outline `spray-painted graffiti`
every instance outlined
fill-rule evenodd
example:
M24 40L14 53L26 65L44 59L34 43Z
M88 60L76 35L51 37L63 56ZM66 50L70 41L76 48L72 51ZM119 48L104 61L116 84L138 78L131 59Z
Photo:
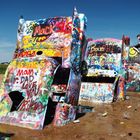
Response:
M37 101L37 100L33 98L33 100L31 97L30 99L24 100L21 105L19 109L19 111L26 111L31 112L35 112L39 114L45 110L45 106L43 106L43 104L39 101Z
M113 101L114 99L123 98L125 94L124 91L125 93L124 87L125 89L124 81L125 71L123 67L122 60L122 40L115 39L111 38L104 38L106 39L90 40L89 40L86 51L85 56L85 61L87 64L87 71L86 75L83 76L81 85L79 103L85 103L83 102L90 103L94 103L92 102L99 103L108 103Z
M45 23L38 25L34 27L33 37L40 36L46 36L50 35L49 36L54 32L62 32L68 34L68 33L71 34L72 30L72 23L71 21L67 23L67 19L63 18L54 18L49 19L43 22Z
M80 14L76 13L74 17L60 17L45 19L34 20L30 21L26 21L21 17L19 21L18 31L17 36L17 44L13 59L10 64L7 70L5 75L5 79L0 90L0 110L6 109L4 114L0 112L0 122L4 123L8 123L16 125L35 129L39 129L43 128L44 121L48 103L48 98L51 97L53 91L51 87L53 82L54 76L59 66L70 68L71 64L74 71L70 72L73 73L75 77L70 79L69 82L68 87L65 87L65 92L70 93L65 97L70 97L70 103L76 104L78 101L78 96L80 84L80 70L82 54L82 45L84 41L85 18L84 14ZM75 115L72 111L71 107L68 107L69 113L68 119L70 120L74 119ZM20 101L16 102L13 97L18 97L19 95ZM75 86L74 91L72 86L74 82L79 86ZM72 60L74 55L74 61ZM64 95L63 97L63 103L64 101ZM78 71L78 76L76 75Z
M16 57L20 58L27 57L31 57L40 56L41 54L41 56L56 57L57 56L58 57L62 57L63 53L62 54L62 50L58 49L59 50L53 49L46 49L48 50L44 49L37 49L33 50L23 51L17 54L16 53L14 57L16 58ZM66 58L68 55L66 52L64 56Z
M84 44L83 44L85 40L84 37L84 32L86 25L86 18L84 14L78 14L75 8L73 18L73 28L72 37L73 37L71 49L71 55L70 59L71 65L70 77L68 83L68 87L67 89L65 102L70 104L73 105L77 105L78 103L79 94L81 78L81 71L82 57L82 53L84 53Z
M7 114L9 115L5 116L2 116L0 119L1 122L5 122L6 124L10 124L18 126L27 127L27 125L29 129L30 128L39 129L40 127L40 130L43 126L43 122L40 121L40 116L38 114L30 112L25 112L27 111L22 112L22 111L17 113L16 111L12 112ZM29 127L28 124L29 122L30 124L30 125Z
M3 86L4 92L7 96L8 97L3 97L3 101L0 104L0 110L4 110L5 106L3 106L3 104L12 105L5 111L9 114L5 115L4 114L4 113L0 114L1 115L0 120L0 122L14 124L21 126L24 126L29 128L40 129L43 127L43 123L45 118L45 113L46 113L49 95L49 93L53 79L54 73L55 70L58 65L57 61L51 58L43 58L39 57L41 58L35 58L29 59L25 58L19 59L14 59L9 66L7 72L8 70ZM17 105L16 106L15 110L10 111L10 108L14 108L12 107L18 102L15 100L20 100L16 97L18 96L16 91L19 91L22 95L22 101ZM7 102L6 104L5 101L9 98L10 98L11 104ZM14 112L14 115L10 115ZM16 118L13 116L16 116L18 116ZM11 97L16 96L13 98ZM33 121L28 121L31 120L32 119L32 120Z
M77 12L78 11L75 11L73 17L74 17L73 20L73 31L72 38L73 36L71 51L72 49L71 54L71 61L70 59L72 67L72 68L75 74L79 74L81 70L81 63L82 57L82 53L83 43L82 45L84 38L83 40L84 36L84 31L86 23L86 18L83 14L79 16Z
M91 41L88 43L88 47L86 53L85 59L87 63L89 68L88 73L88 74L90 77L92 73L93 76L101 75L106 76L114 75L114 76L119 73L121 62L121 40L109 39L102 39L100 40Z
M135 91L140 92L140 49L135 47L130 47L129 50L129 57L128 66L127 73L128 71L127 78L127 82L126 87L127 91Z
M129 52L129 63L140 63L140 49L134 47L130 47Z
M65 102L72 105L77 105L78 103L79 93L80 89L81 75L75 75L73 71L71 71L70 74L69 83L68 84L67 91L66 95Z
M79 104L83 103L81 104L94 103L92 102L99 103L108 103L113 101L113 93L114 93L113 89L114 91L113 86L113 82L112 84L110 83L92 83L82 82L81 87L79 99Z
M130 65L128 67L128 78L126 87L127 91L135 91L140 92L140 64L136 63L130 63Z
M90 48L89 55L93 56L96 55L101 56L103 52L104 53L120 53L121 52L121 48L116 45L112 44L106 44L106 42L101 43L103 44L98 43L100 44L96 43L98 44L93 44Z
M18 69L17 71L17 75L16 73L15 78L12 89L15 90L19 90L21 89L26 90L26 91L28 98L35 96L38 94L38 82L39 72L35 72L36 71L32 69ZM37 74L35 75L34 73L35 73Z
M76 114L76 107L69 105L65 103L58 103L56 109L55 117L54 118L54 122L53 122L55 126L62 126L66 124L71 121L75 120Z
M42 51L42 56L55 57L63 57L63 61L62 62L65 68L65 61L68 61L70 56L70 48L72 40L72 18L70 17L58 17L56 18L42 19L34 21L25 21L24 19L20 19L18 32L18 36L17 47L14 56L14 58L25 57L33 57L37 55L38 55L38 51ZM70 63L68 62L66 62L66 63Z

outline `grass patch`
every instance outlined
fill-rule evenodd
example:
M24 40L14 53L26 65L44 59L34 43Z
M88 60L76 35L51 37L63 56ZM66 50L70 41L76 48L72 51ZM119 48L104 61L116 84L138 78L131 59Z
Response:
M0 64L0 74L4 74L8 66L8 64Z

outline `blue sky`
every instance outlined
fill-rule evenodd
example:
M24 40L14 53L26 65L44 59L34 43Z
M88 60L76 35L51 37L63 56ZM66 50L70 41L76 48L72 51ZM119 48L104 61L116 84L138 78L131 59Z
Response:
M106 37L111 37L121 39L123 34L130 36L131 40L131 44L136 44L137 42L136 36L140 31L140 0L85 0L1 0L0 7L0 16L1 20L0 21L0 62L10 61L16 46L16 37L18 22L20 15L24 16L25 20L32 20L57 16L71 16L73 11L73 7L76 6L79 13L84 13L87 17L88 21L86 35L94 39Z

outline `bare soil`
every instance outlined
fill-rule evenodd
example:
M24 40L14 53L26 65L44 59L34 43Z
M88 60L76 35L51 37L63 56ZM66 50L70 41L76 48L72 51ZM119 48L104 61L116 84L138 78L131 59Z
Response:
M12 140L140 140L140 94L138 93L128 93L129 99L124 101L120 101L107 105L95 105L93 109L94 109L94 112L87 113L84 115L78 118L81 121L78 123L74 123L72 122L62 127L55 127L51 124L45 126L43 130L32 130L24 128L13 126L8 125L0 124L0 132L11 133L15 134L9 139ZM0 74L0 78L2 77Z

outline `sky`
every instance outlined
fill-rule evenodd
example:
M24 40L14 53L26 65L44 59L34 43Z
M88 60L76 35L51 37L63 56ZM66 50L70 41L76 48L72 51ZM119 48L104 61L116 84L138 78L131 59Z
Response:
M20 17L22 14L25 20L33 20L58 16L72 16L73 8L76 7L79 13L84 13L87 18L87 27L86 34L87 38L91 38L95 39L100 38L105 38L109 37L114 38L121 39L123 34L129 36L131 41L131 45L137 44L137 40L136 35L140 33L140 0L83 0L1 0L0 5L0 58L0 62L9 62L12 58L14 51L16 47L17 31L19 17Z

